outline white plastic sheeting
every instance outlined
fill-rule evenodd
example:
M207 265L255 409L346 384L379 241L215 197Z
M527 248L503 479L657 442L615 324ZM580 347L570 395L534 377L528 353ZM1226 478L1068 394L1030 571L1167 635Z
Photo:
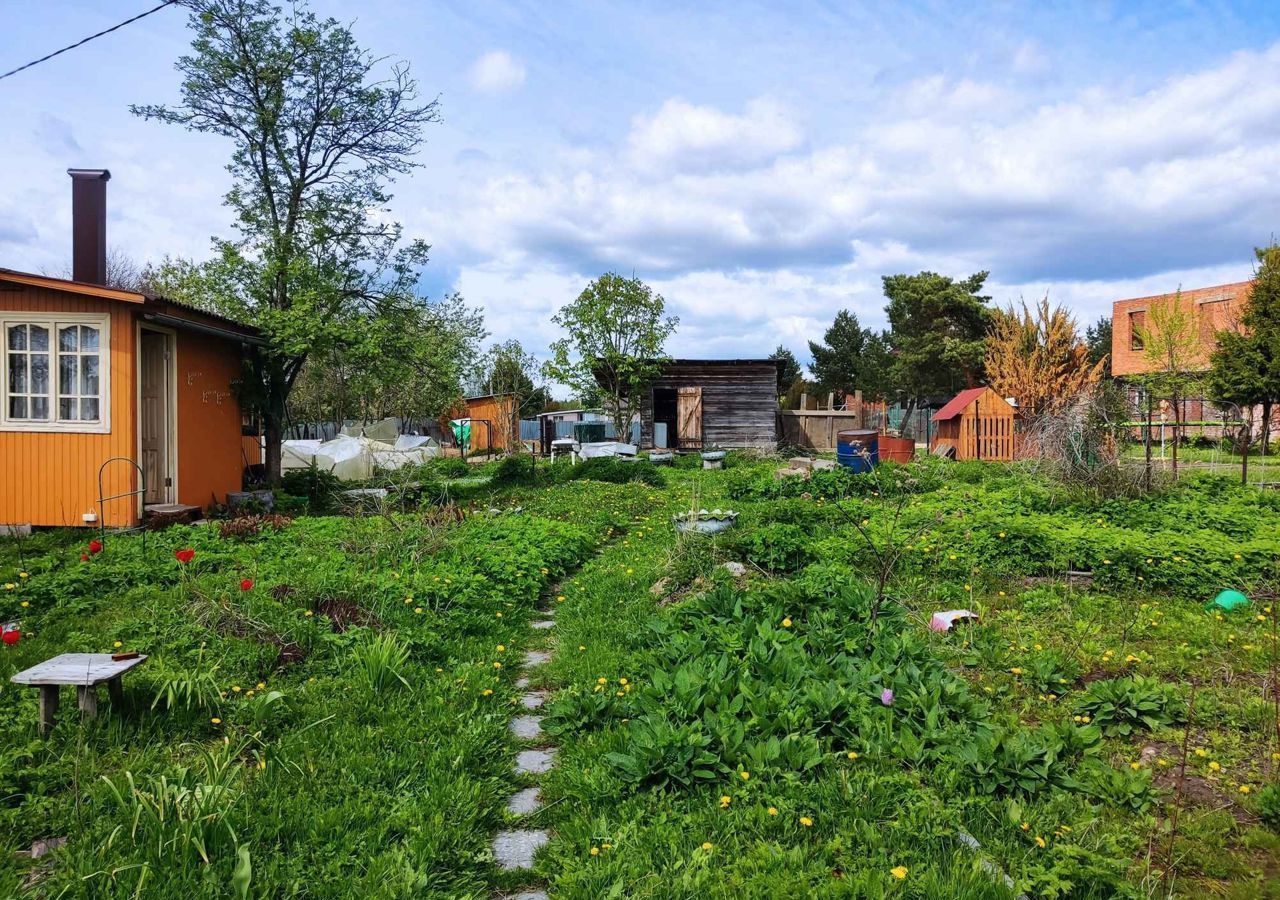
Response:
M435 441L428 437L406 435L396 436L393 443L342 434L330 441L294 440L282 442L282 471L309 467L313 463L320 469L331 472L342 481L357 481L372 478L375 469L397 469L409 465L418 465L439 454L439 448Z

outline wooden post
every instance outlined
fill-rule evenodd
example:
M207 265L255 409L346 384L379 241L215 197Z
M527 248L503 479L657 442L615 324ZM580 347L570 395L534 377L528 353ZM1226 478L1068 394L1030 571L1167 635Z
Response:
M802 412L807 409L807 402L808 398L807 393L803 393L800 395L799 408Z
M97 712L97 704L98 698L96 685L82 685L77 687L78 705L80 710L83 715L88 718L92 718L96 716Z
M54 728L59 701L59 687L55 685L39 685L38 690L39 725L38 730L41 737L46 735Z
M113 709L120 709L123 705L123 699L122 680L119 676L107 681L108 696Z

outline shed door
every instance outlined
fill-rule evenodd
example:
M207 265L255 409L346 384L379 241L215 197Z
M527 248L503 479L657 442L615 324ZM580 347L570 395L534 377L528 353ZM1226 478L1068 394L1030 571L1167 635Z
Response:
M169 335L145 330L141 332L139 397L140 421L140 462L146 478L145 503L172 503L172 477L169 434L171 429L170 414L171 405L169 368L170 362Z
M702 417L702 387L679 387L677 399L677 432L678 446L682 448L697 449L702 447L703 438Z

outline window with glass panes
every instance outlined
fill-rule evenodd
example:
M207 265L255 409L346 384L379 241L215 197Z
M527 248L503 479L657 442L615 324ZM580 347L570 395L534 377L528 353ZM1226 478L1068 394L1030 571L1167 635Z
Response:
M25 320L0 314L3 342L5 372L0 420L9 427L59 427L94 426L102 424L107 400L103 368L105 364L104 341L106 319L64 321L52 317L46 320Z

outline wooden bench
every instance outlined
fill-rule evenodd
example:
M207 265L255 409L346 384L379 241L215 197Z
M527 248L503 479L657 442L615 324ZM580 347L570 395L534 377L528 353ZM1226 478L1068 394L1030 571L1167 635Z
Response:
M79 710L88 718L97 714L97 686L105 682L112 705L119 706L123 700L121 680L124 674L144 662L148 656L141 654L125 659L114 659L112 654L76 653L64 653L12 676L12 683L37 687L39 691L39 733L46 735L54 726L59 700L59 688L65 685L74 685L77 689Z

